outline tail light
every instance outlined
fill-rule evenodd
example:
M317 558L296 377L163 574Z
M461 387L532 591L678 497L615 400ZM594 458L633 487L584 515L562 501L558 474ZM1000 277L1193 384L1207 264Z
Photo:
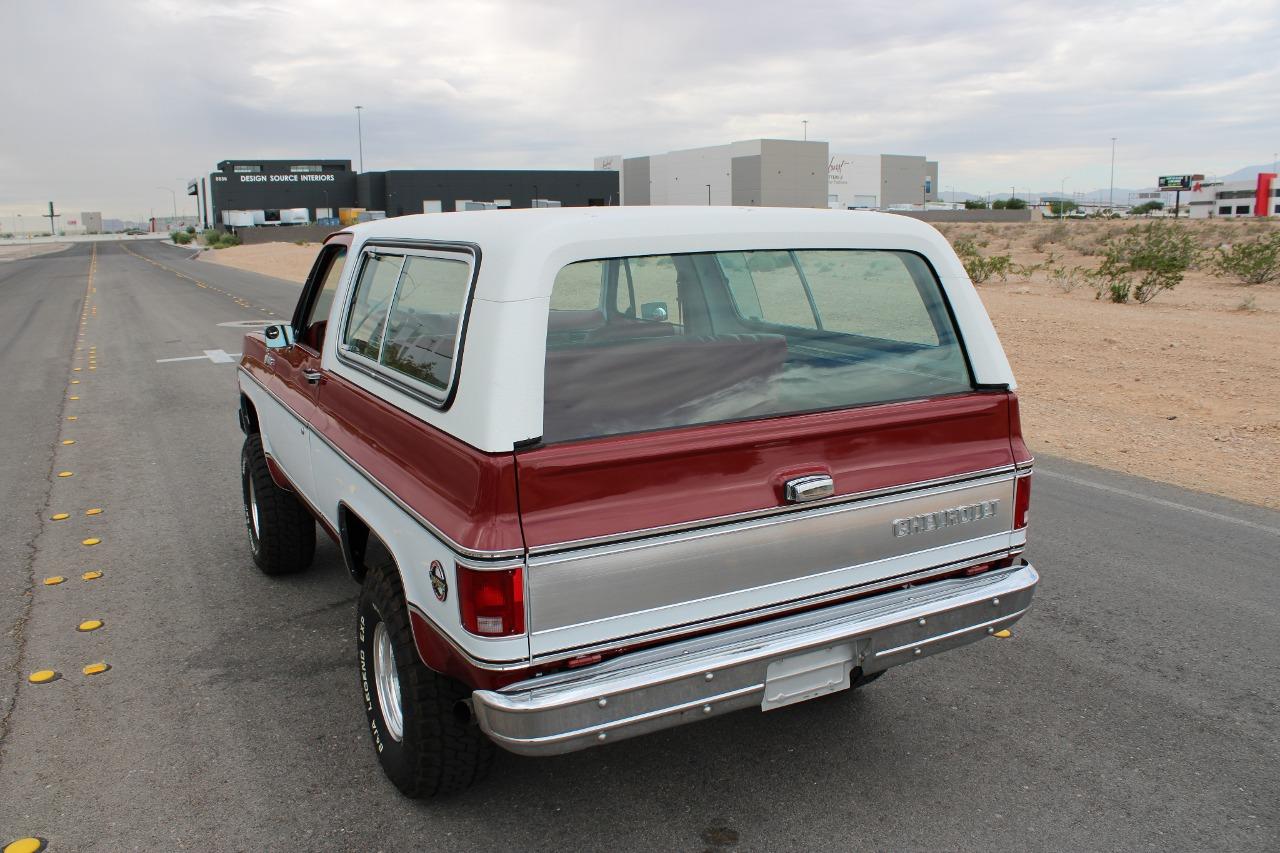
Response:
M522 568L494 570L479 570L456 564L458 595L463 627L473 635L494 637L520 635L525 632L524 594Z
M1013 529L1018 530L1026 528L1028 523L1029 508L1031 493L1031 473L1017 477L1015 488Z

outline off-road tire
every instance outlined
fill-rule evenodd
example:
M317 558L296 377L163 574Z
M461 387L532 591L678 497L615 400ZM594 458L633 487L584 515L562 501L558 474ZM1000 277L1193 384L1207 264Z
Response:
M357 645L362 697L374 750L386 775L405 796L422 799L462 792L487 776L496 749L493 743L458 710L458 703L470 696L471 691L461 683L433 671L421 661L414 642L401 583L394 565L389 562L370 567L364 581L357 609ZM391 641L400 692L403 733L399 741L393 737L385 719L374 680L374 636L377 623L384 622Z
M297 496L277 486L270 474L260 435L255 433L246 437L241 453L241 475L245 522L255 563L264 574L275 576L299 572L309 567L313 561L316 544L315 521L307 508ZM252 503L257 507L256 525L253 515Z

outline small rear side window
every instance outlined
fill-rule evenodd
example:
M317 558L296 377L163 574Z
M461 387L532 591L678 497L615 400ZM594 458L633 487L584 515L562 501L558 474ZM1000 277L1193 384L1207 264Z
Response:
M442 398L452 385L472 276L471 256L465 253L419 252L400 254L378 250L367 252L348 308L342 350L367 368L420 390L433 399Z

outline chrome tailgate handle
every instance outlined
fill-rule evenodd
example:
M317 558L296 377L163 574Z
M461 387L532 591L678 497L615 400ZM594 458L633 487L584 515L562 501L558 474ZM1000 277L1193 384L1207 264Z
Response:
M832 477L828 475L811 475L793 479L786 482L784 492L786 501L793 503L806 502L831 497L834 493L834 482Z

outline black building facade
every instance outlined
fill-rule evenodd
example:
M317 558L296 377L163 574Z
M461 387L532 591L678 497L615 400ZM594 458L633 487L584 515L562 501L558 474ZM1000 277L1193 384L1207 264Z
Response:
M557 202L562 206L603 206L619 204L619 172L613 171L579 170L395 170L355 174L349 160L228 160L220 162L210 181L213 223L225 225L223 211L267 211L267 221L274 221L271 212L305 207L312 221L325 214L336 218L341 207L384 211L388 217L431 212L450 212L467 207L464 202L496 203L500 207L525 208L534 206L534 201Z

